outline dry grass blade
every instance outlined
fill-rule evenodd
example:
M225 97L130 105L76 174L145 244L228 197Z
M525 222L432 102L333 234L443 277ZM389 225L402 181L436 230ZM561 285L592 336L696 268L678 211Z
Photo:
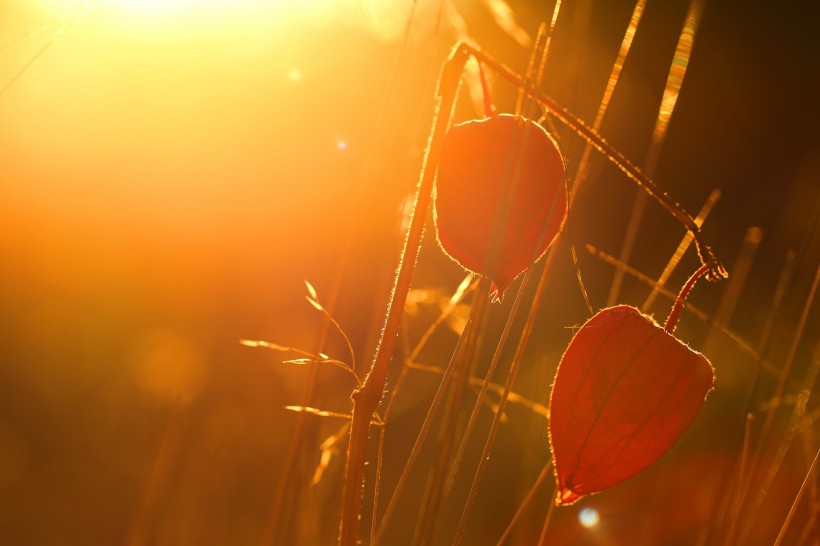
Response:
M744 485L747 473L748 456L750 437L751 423L754 418L753 414L748 413L746 417L741 451L740 462L733 494L731 498L731 509L729 527L724 543L725 546L729 546L734 535L737 524L739 520L742 503Z
M518 288L514 302L493 355L492 361L483 382L455 457L445 484L445 491L450 491L462 459L472 427L476 420L478 412L487 391L511 330L513 322L522 303L524 292L532 270L530 268L525 272ZM466 522L476 495L476 488L483 466L486 462L486 452L479 462L479 468L474 476L473 483L462 513L453 544L457 545L461 543L466 526Z
M509 536L511 534L512 530L520 518L524 511L529 505L535 494L547 477L551 475L550 471L552 467L552 462L550 458L543 467L536 480L518 507L514 515L498 542L496 546L501 546Z
M290 352L302 355L307 358L316 359L321 359L322 356L300 349L260 340L253 340L243 339L238 342L244 346L254 348L264 348L276 351L285 352Z
M482 2L491 14L496 24L522 47L529 47L531 40L529 34L516 21L515 15L512 9L505 0L482 0Z
M0 98L31 68L31 66L40 58L76 23L90 6L92 1L86 1L79 4L58 18L55 22L62 22L62 24L43 46L40 47L18 71L4 85L0 87ZM23 34L23 35L6 43L3 49L8 47L17 41L52 25L50 21L43 26Z
M479 280L474 278L472 274L467 274L433 323L427 328L405 360L405 364L402 369L385 407L384 416L385 420L388 420L392 410L393 405L404 383L411 364L426 345L430 338L435 332L451 315L457 307L469 293L473 292L479 284Z
M483 338L490 316L490 301L489 282L483 278L479 286L479 297L470 310L470 319L475 325L467 342L464 356L456 366L453 383L449 390L439 428L436 459L431 472L428 473L427 482L413 535L413 543L419 546L429 546L433 540L433 535L444 498L444 482L449 465L452 450L460 431L459 426L463 411L462 401L464 397L481 351Z
M513 402L529 409L535 413L546 418L549 418L549 410L546 406L514 392L510 392L508 397L510 402ZM441 375L445 370L438 366L416 363L410 363L409 368ZM492 382L488 384L488 391L501 395L504 391L504 387L497 383ZM470 376L468 379L470 386L479 387L483 384L483 379L475 376Z
M401 494L425 441L439 406L442 401L456 364L462 357L466 342L470 335L471 321L467 326L459 341L449 362L426 416L400 477L375 536L373 546L379 543L394 511L396 502Z
M810 534L817 522L817 517L820 513L820 487L817 479L813 479L808 482L809 488L809 507L808 511L810 516L805 523L797 544L801 546L807 542ZM813 430L809 428L803 432L804 446L804 457L808 465L811 466L812 455L817 451L815 436ZM815 546L819 536L815 534Z
M309 282L305 280L305 284L309 294L306 296L306 300L315 308L324 314L325 317L341 336L344 340L351 357L351 363L350 368L355 374L356 364L355 353L349 338L339 324L328 310L319 301L317 293L314 287Z
M759 368L776 377L780 377L780 370L767 360L763 359L761 355L745 340L724 325L719 325L704 311L686 301L683 308L699 319L710 324L735 345L740 350L754 358L758 363ZM615 267L651 287L657 287L660 294L671 299L675 298L674 293L666 288L659 286L655 280L632 267L620 261L616 258L590 244L586 244L585 247L588 253ZM792 380L789 385L798 386Z
M818 460L820 457L820 450L818 450L802 484L783 524L781 529L774 543L774 546L779 546L781 545L798 505L800 502L807 488L810 479L817 465Z
M654 177L671 117L674 111L690 58L695 37L706 0L691 0L670 68L643 171L650 178ZM629 263L647 199L646 193L638 193L631 214L624 238L619 258L624 263ZM607 300L607 306L616 305L623 278L623 272L616 270Z
M286 364L300 365L321 364L329 364L339 368L350 374L354 379L358 385L361 385L361 380L353 368L345 362L334 359L324 358L301 358L299 359L286 360L281 363Z
M544 93L532 87L528 82L506 66L483 52L468 44L459 44L456 49L464 54L475 56L483 63L515 85L525 88L530 95L544 111L550 112L553 116L577 135L585 140L601 153L624 174L651 196L677 220L693 234L701 262L709 267L708 280L714 281L728 278L728 272L706 242L699 227L695 224L693 218L671 197L659 188L657 184L618 150L612 146L595 130L578 117Z
M612 96L619 81L623 67L645 8L646 0L638 0L636 4L621 43L618 54L612 68L592 126L593 131L599 131L609 106ZM590 160L593 147L587 142L579 162L570 196L570 208L578 191L587 178L589 172Z
M771 464L749 508L746 512L746 521L739 538L741 543L745 541L751 532L755 517L765 501L766 497L794 436L799 428L820 369L820 351L815 351L812 363L804 379L788 424L783 441L778 443L778 447ZM820 266L815 273L814 279L804 306L774 394L775 398L781 397L785 388L797 350L801 338L820 283ZM768 431L773 419L773 413L769 412L763 426L751 468L752 473L756 471L765 448L770 442Z
M543 524L538 543L538 546L547 546L547 536L549 527L557 500L557 492L555 499L551 502L549 504L548 510Z
M667 264L653 287L651 292L641 307L642 312L647 312L651 306L658 294L658 287L663 287L670 276L675 269L693 240L692 233L687 231ZM721 193L719 189L714 189L710 194L694 221L697 226L701 227L711 211L714 205L720 197Z
M346 440L347 432L351 423L346 422L338 431L325 439L320 445L320 461L315 470L311 480L311 485L317 485L321 480L332 459L340 450L340 444Z

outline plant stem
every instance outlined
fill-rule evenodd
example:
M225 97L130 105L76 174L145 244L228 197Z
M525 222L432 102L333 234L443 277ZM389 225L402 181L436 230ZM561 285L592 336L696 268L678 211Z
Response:
M717 280L727 278L728 274L703 238L701 230L695 223L693 218L673 199L661 189L635 165L620 152L608 143L598 132L553 99L533 86L509 68L471 45L461 44L458 48L475 57L481 62L518 87L523 89L543 108L550 111L555 117L579 136L587 141L659 203L693 234L701 262L709 266L706 279Z
M548 511L546 515L538 543L538 546L546 546L547 534L551 520L558 496L561 492L556 492L556 495L552 499L549 505Z
M443 137L449 124L462 72L469 53L464 47L457 47L445 64L438 84L437 95L438 106L417 192L411 224L408 229L399 269L388 308L385 324L371 367L361 387L354 390L351 396L353 403L352 421L346 463L338 545L343 546L356 546L362 502L362 490L370 423L376 409L382 400L389 363L392 357L399 326L420 246L426 216L431 202L434 176Z
M782 542L789 525L791 522L798 505L807 488L807 485L820 457L820 450L818 450L803 482L784 522L773 546L780 546Z
M664 326L664 330L670 334L674 332L682 309L687 298L697 280L708 271L708 265L702 265L696 272L691 275L684 285L677 297Z
M515 525L520 518L524 511L529 505L535 493L550 473L552 466L551 457L543 467L539 475L527 494L519 506L516 512L499 540L497 546L501 546L510 535Z

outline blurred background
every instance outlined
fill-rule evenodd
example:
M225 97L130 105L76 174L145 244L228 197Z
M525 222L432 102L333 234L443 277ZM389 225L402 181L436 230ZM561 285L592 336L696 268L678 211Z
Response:
M369 362L379 333L434 109L434 87L441 64L458 38L466 38L523 74L538 26L551 17L553 2L482 0L267 0L0 0L0 543L11 545L193 544L332 544L336 533L343 459L334 456L318 485L308 483L320 459L318 443L338 430L343 420L300 415L283 408L304 403L311 370L280 364L292 355L242 346L241 339L264 340L350 361L345 343L305 300L307 279L350 338L360 370ZM816 41L820 3L709 0L704 8L681 91L653 178L694 216L716 188L722 192L702 230L733 276L728 282L698 284L689 301L712 320L685 313L677 335L713 359L718 381L691 433L666 458L630 482L553 515L555 544L707 544L723 536L721 482L736 467L747 411L755 414L756 431L771 414L774 443L761 460L776 461L778 445L789 448L747 543L771 544L806 473L806 453L813 454L818 402L810 397L793 443L785 437L800 389L811 395L820 359L818 311L809 306L820 258L820 105L820 47ZM567 0L557 23L543 89L591 123L633 9L631 1ZM629 158L643 165L688 2L649 0L601 132ZM570 217L569 234L593 308L606 307L615 268L599 254L619 255L637 187L597 155ZM495 451L465 542L494 544L549 455L544 418L514 406ZM552 375L574 327L589 318L569 251L562 247L517 391L546 405ZM417 339L464 276L462 270L442 254L428 230L414 283L418 304L406 322L403 343ZM386 438L384 489L391 490L438 381L433 375L412 374ZM656 280L685 232L661 207L649 202L628 265ZM350 377L325 367L318 371L310 405L349 413ZM812 492L802 503L788 540L818 543L816 473ZM549 484L526 514L515 541L532 544L551 496ZM445 327L419 358L429 364L445 365L457 336ZM393 544L407 544L415 519L412 489L391 528ZM628 273L616 301L641 306L652 288ZM501 111L514 110L516 89L491 76L494 101ZM562 148L573 173L584 147L581 140L559 127ZM691 248L667 284L675 292L698 264ZM286 464L292 431L300 419L303 437L293 467ZM458 121L481 115L465 91L455 111ZM588 506L600 513L600 523L587 530L577 517ZM789 377L772 413L766 409L786 366ZM494 310L491 327L499 331L513 298ZM663 319L672 302L660 295L650 310ZM451 523L443 523L436 543L449 544Z

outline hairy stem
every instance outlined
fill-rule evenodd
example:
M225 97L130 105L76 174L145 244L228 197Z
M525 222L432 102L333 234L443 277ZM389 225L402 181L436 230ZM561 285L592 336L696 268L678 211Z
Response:
M664 330L671 334L675 330L681 311L688 296L697 281L703 274L707 273L708 265L703 265L694 273L690 277L686 282L677 297L664 326Z
M707 280L717 280L727 278L728 274L705 241L699 228L692 217L675 201L659 187L635 165L620 152L608 143L598 132L553 99L530 84L526 80L506 66L471 45L461 43L458 48L474 56L481 62L518 87L523 89L543 108L549 111L556 118L578 135L587 141L659 203L674 217L693 234L701 261L704 265L708 265Z
M468 56L468 51L457 47L445 64L438 84L437 95L438 107L417 192L411 224L408 229L399 269L388 308L385 324L371 367L361 386L352 392L353 414L346 463L338 545L343 546L356 546L362 502L362 490L370 423L376 409L382 400L389 362L392 357L399 326L420 246L425 221L432 197L434 175L443 137L449 124L461 75Z

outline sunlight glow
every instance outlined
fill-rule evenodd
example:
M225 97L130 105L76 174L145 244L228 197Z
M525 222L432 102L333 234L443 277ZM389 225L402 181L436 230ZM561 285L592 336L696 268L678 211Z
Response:
M344 140L339 140L337 143L337 148L341 151L342 151L346 150L348 145L346 141Z
M97 0L120 8L132 14L143 15L162 15L175 14L185 11L208 11L232 9L260 8L269 8L276 11L293 11L297 10L306 11L327 3L323 1L317 2L308 2L297 0L278 0L274 1L258 0Z
M579 522L583 527L590 528L595 527L599 523L600 519L599 512L595 509L590 507L586 507L579 511L578 518Z

